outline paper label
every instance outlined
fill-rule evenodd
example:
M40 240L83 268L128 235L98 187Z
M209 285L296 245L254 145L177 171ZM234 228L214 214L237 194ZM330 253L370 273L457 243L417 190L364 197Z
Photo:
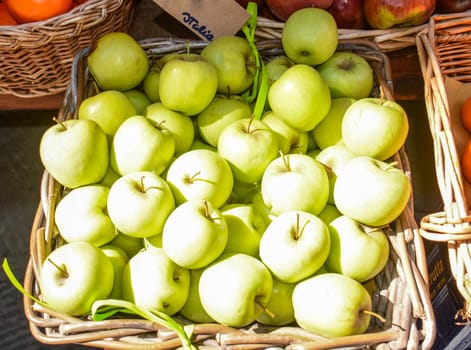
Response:
M154 2L205 41L210 41L217 37L225 35L233 35L237 33L246 21L250 18L250 14L240 5L234 0L174 0L153 0Z

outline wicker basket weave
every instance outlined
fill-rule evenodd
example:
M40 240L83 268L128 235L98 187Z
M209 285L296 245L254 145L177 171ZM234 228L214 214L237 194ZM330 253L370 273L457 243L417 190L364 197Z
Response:
M391 248L390 258L383 272L371 281L374 310L385 318L385 323L374 320L365 334L333 339L325 339L305 331L296 326L271 328L255 324L245 329L237 329L217 324L195 324L193 332L193 342L206 348L257 349L272 347L296 349L368 348L372 346L383 349L430 349L436 336L435 320L428 292L426 259L422 241L413 214L413 198L402 214L387 230ZM77 343L88 346L110 349L163 349L180 347L181 343L173 331L149 321L137 319L113 319L97 322L86 319L71 317L43 307L24 297L24 308L32 335L40 342L51 344ZM30 257L25 276L24 285L26 291L40 298L41 294L38 284L38 273L45 256L61 242L54 226L53 220L55 207L61 197L63 188L45 171L41 183L41 199L31 230ZM389 64L386 56L370 41L346 41L339 42L339 50L348 50L360 54L369 61L375 73L376 83L374 95L379 95L381 88L386 98L392 98ZM86 68L86 60L89 50L82 50L75 60L72 71L72 80L59 113L59 118L74 118L79 104L93 89L89 89L91 79ZM203 42L154 39L141 42L151 59L168 53L190 50L196 52L207 44ZM279 40L266 40L258 43L261 54L267 58L281 53ZM402 149L393 157L408 176L410 172L407 156ZM174 318L185 323L178 315Z
M464 146L471 136L465 132L459 118L459 109L463 100L457 97L457 93L450 93L448 88L452 82L456 87L469 85L471 81L471 12L443 15L436 15L432 17L427 28L417 35L417 46L421 68L425 84L424 89L425 99L430 128L433 139L435 163L437 179L443 203L443 211L425 216L421 221L421 232L424 237L432 241L448 242L448 246L450 265L459 290L464 298L464 304L458 315L469 321L471 314L471 292L465 286L467 276L471 271L471 255L470 248L471 238L470 185L463 177L460 165L460 157Z
M69 83L71 66L74 57L79 50L90 46L97 38L106 33L114 31L128 31L130 26L134 8L134 0L89 0L66 13L43 21L11 26L0 26L0 94L11 94L22 98L44 96L65 92Z
M378 29L346 29L338 28L338 35L340 40L352 40L365 39L373 41L382 51L389 52L398 50L415 45L415 35L425 28L426 24L404 28ZM284 26L284 22L274 20L263 17L259 17L257 23L257 36L262 39L268 39L281 38L282 30Z

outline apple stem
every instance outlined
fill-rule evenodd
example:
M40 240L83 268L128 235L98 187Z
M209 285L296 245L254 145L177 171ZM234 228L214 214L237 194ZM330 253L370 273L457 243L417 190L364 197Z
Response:
M62 273L65 278L68 278L69 276L67 270L64 265L60 266L55 263L55 262L50 259L47 260Z
M276 315L264 305L261 303L259 299L262 296L256 296L255 299L255 303L263 309L269 316L269 317L274 318L276 317Z
M144 180L145 176L141 176L140 179L140 191L143 193L147 192L150 189L156 189L161 190L163 189L157 186L150 186L146 188L144 184Z
M289 159L289 156L284 154L281 150L279 152L285 166L288 171L292 171L291 170Z
M53 121L60 125L65 130L67 130L67 127L65 123L56 117L53 117Z
M386 323L386 319L382 316L375 312L370 310L363 310L361 311L365 314L367 314L376 318L382 323Z
M301 228L300 225L300 214L298 213L296 213L297 218L296 219L296 228L294 234L294 239L297 240L301 237L304 231L305 227L309 224L309 220L306 220L302 226Z
M382 105L385 101L385 96L384 91L382 86L380 84L379 88L380 96L380 104Z
M388 163L388 165L385 170L391 169L392 168L396 168L398 163L397 161L393 161L393 162Z
M198 180L197 175L198 177L201 173L201 171L199 171L197 172L191 176L187 178L189 184L190 182L190 184L194 183L194 181Z

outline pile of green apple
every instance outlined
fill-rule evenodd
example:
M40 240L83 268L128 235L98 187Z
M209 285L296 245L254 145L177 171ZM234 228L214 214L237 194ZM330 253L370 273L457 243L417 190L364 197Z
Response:
M267 103L262 115L254 115L254 101L248 99L259 67L251 42L240 36L226 36L215 39L199 52L173 53L152 60L134 39L125 33L112 33L101 37L88 58L88 68L100 90L80 103L76 118L59 121L45 132L40 143L40 156L46 170L64 187L54 213L55 228L66 243L53 250L43 263L40 275L41 298L53 309L74 316L88 315L95 300L110 298L127 300L141 307L187 318L193 322L215 322L239 328L256 322L278 326L294 324L328 338L364 333L370 324L372 301L365 284L381 272L389 259L388 225L403 212L412 190L407 175L391 161L407 139L408 127L407 115L398 103L371 95L375 80L369 63L356 52L338 51L337 28L333 17L325 10L313 8L296 11L285 23L281 42L284 55L265 58L263 65L267 79Z

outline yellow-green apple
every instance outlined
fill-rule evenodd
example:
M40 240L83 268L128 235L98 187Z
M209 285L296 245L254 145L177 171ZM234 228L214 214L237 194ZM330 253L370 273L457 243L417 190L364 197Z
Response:
M147 117L153 120L164 128L168 130L173 137L175 142L175 148L174 155L177 156L189 150L194 139L195 135L195 128L192 119L188 116L181 113L169 109L159 102L153 103L148 106L143 114Z
M255 321L258 316L262 313L270 299L273 285L273 280L269 270L260 260L245 254L237 253L235 254L225 254L218 259L212 264L205 268L200 277L199 290L201 303L206 311L216 322L233 327L243 327Z
M277 18L285 22L289 17L291 15L298 10L305 8L314 7L319 8L326 9L332 4L332 0L288 0L290 1L282 0L266 0L266 3L271 13Z
M273 287L270 299L265 309L256 320L262 324L272 326L285 326L294 323L294 312L292 302L292 295L295 285L296 284L283 282L277 279L273 279Z
M322 267L329 253L330 247L330 236L328 226L314 214L301 211L288 211L274 218L265 231L260 241L260 249L259 253L262 261L270 270L274 277L287 283L296 283L312 275Z
M315 68L305 64L296 64L286 70L270 87L268 93L268 100L270 108L275 114L289 125L296 129L307 131L312 130L327 114L330 108L331 102L329 87Z
M436 4L436 0L364 0L363 5L363 11L366 22L373 28L382 29L388 29L394 27L401 27L418 26L428 21L430 17L434 12Z
M228 163L219 153L205 149L191 150L182 154L175 159L169 167L166 176L166 180L174 195L176 206L188 200L195 199L207 200L213 205L218 208L225 204L232 192L234 182L231 168Z
M135 108L136 112L135 114L142 115L145 113L145 108L153 102L148 98L148 97L143 91L136 88L123 92L126 96L132 103Z
M252 85L254 80L256 68L256 61L255 56L246 38L233 35L220 36L209 42L207 46L202 50L201 55L212 64L216 68L218 80L217 91L223 94L238 94L242 93Z
M326 271L340 273L346 275L360 282L364 282L374 277L382 271L389 259L389 243L386 235L382 228L365 226L354 220L346 216L342 215L331 221L328 227L331 235L331 248L325 264ZM367 259L363 258L368 255Z
M314 140L318 148L323 149L342 141L342 123L345 112L355 100L355 99L347 97L338 97L336 98L332 98L331 102L331 106L327 114L311 132Z
M228 203L247 204L252 203L253 197L259 190L261 184L257 183L246 183L235 181L234 182L232 193Z
M266 64L266 67L268 83L271 84L279 78L284 71L285 71L295 63L287 57L288 56L282 55L270 59Z
M204 271L204 267L199 269L190 269L190 282L189 293L186 301L182 308L179 310L179 314L189 320L193 322L200 323L213 323L214 321L208 314L203 307L201 303L199 291L199 283L201 275Z
M408 135L409 127L408 117L405 111L401 105L395 101L371 97L373 98L366 98L355 101L346 111L342 122L342 139L348 149L356 155L368 156L382 160L386 160L395 154L404 144Z
M78 111L78 119L87 119L95 121L104 130L110 141L114 135L116 131L123 121L132 116L137 114L136 108L126 95L122 92L115 90L107 90L86 98L80 103Z
M100 247L100 248L108 258L112 264L114 272L114 280L113 287L108 297L108 298L113 299L122 299L122 273L125 266L129 260L129 258L125 251L117 246L111 244L107 244Z
M323 221L327 224L328 224L333 220L338 217L342 215L342 214L337 208L334 204L328 203L327 203L324 208L317 216Z
M212 101L197 117L197 126L200 137L207 143L212 146L217 147L217 142L222 131L226 126L235 121L238 120L251 117L252 111L250 105L238 95L216 95Z
M395 163L389 163L380 161L370 157L360 156L349 161L337 175L334 190L334 202L341 213L365 225L372 226L383 226L389 224L399 216L403 211L408 203L411 192L411 185L409 179L402 169L397 168Z
M185 303L188 296L190 281L190 274L188 270L174 263L165 253L162 248L155 248L151 247L140 251L130 259L123 269L122 284L123 299L131 302L142 308L166 313L168 315L172 315L179 311Z
M39 149L39 153L42 164L52 177L65 187L74 188L86 185L100 182L107 172L109 161L109 149L107 136L101 127L95 121L80 119L71 119L63 121L57 121L57 123L47 128L40 139Z
M289 125L283 120L281 118L277 117L275 113L269 111L264 113L261 119L267 125L277 134L279 138L280 150L283 154L296 153L300 153L302 154L306 153L309 144L307 131L304 131L295 129Z
M298 283L293 290L292 299L295 319L300 327L306 330L325 337L332 338L349 336L364 333L368 328L371 318L370 313L372 309L372 301L370 295L364 286L359 282L345 275L334 273L325 273L316 275Z
M196 269L206 266L219 257L224 250L228 239L228 229L226 221L220 210L208 201L200 199L193 199L185 202L174 209L168 217L164 225L162 235L162 246L165 252L174 262L183 267L190 269Z
M133 256L142 249L144 248L144 243L142 238L138 237L134 237L121 233L118 230L118 234L115 237L109 244L117 247L121 249L126 253L129 258Z
M121 176L115 172L111 166L110 164L105 175L102 179L98 184L108 187L108 188Z
M281 41L284 52L293 62L314 66L318 65L324 62L333 55L337 48L338 42L338 34L337 25L333 16L324 9L316 8L304 8L298 10L291 14L284 24L281 36Z
M162 235L161 233L152 236L143 238L143 243L145 248L154 247L158 248L162 248Z
M260 189L258 189L254 194L252 198L252 204L254 209L257 213L263 220L266 226L270 224L272 220L275 216L271 213L270 209L265 203L262 196Z
M190 150L201 149L205 149L217 152L217 148L207 143L200 138L199 135L194 135L196 136L192 144L190 147Z
M175 153L175 140L171 133L162 122L157 122L150 118L139 115L135 115L125 120L120 126L115 134L111 145L110 156L110 164L114 171L121 175L138 171L152 171L160 175L169 165Z
M106 299L109 295L112 289L114 280L114 272L112 264L100 248L86 242L73 242L61 246L52 251L46 258L43 263L40 270L39 283L41 290L41 296L51 309L72 316L81 316L90 312L93 302L100 299Z
M329 182L327 172L322 164L310 156L303 154L289 154L282 155L272 161L267 167L263 175L261 182L261 192L264 202L270 210L271 214L276 216L288 211L298 210L312 213L316 215L320 213L328 201L329 193Z
M97 83L102 90L113 90L126 91L134 88L142 82L148 72L149 66L149 61L146 52L132 36L123 32L111 32L100 37L87 59L88 68Z
M225 205L221 208L221 212L226 221L228 229L228 239L223 253L242 253L256 257L258 257L259 251L259 245L260 239L266 228L265 222L259 213L254 209L252 204L247 204L234 203Z
M57 205L54 215L55 222L61 236L68 242L86 241L96 246L101 246L113 240L117 234L115 226L107 213L107 200L109 191L108 187L101 185L94 184L92 185L87 185L73 189L62 198Z
M160 102L159 86L160 74L161 69L164 63L159 59L153 63L149 69L142 83L142 87L144 92L152 103Z
M218 140L217 150L228 162L233 172L234 179L240 182L247 183L254 183L261 180L263 173L270 162L278 156L279 148L279 143L278 136L265 123L260 120L252 118L244 118L231 123L223 129Z
M329 87L332 98L341 97L348 97L356 99L366 98L370 96L374 83L374 78L372 68L366 59L354 52L339 52L334 53L327 61L316 67L319 72Z
M129 173L123 176L112 185L109 191L107 205L109 215L118 230L122 233L130 236L142 238L151 236L162 233L163 226L169 215L175 207L173 195L167 183L158 175L151 171L142 171Z
M163 65L159 79L159 91L160 101L168 108L191 116L196 115L206 108L215 96L218 84L218 75L215 67L199 54L193 54L189 53L180 55L171 59Z

